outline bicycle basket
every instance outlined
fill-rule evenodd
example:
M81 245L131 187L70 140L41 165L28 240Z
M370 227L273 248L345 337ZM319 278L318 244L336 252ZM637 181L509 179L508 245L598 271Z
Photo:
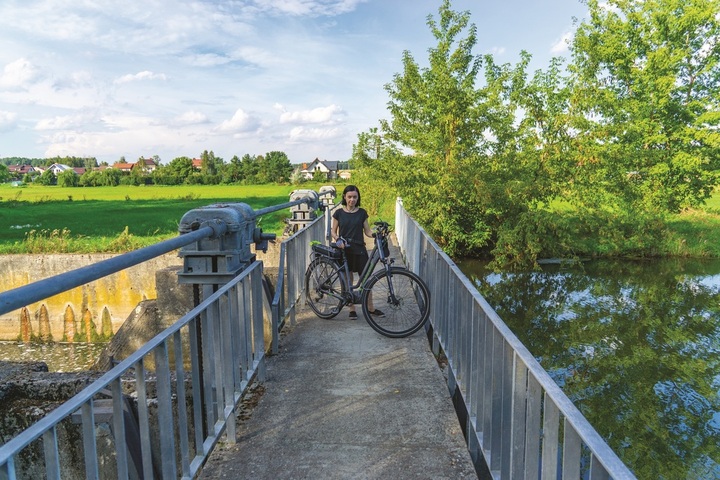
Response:
M342 258L340 250L338 248L330 247L324 245L318 244L314 244L316 245L312 245L312 251L317 255L327 257L334 260L339 260Z

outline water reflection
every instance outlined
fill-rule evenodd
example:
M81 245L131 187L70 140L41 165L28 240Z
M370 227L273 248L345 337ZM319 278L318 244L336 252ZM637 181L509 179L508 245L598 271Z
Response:
M479 290L628 466L642 479L720 478L720 401L718 395L720 387L720 273L720 262L685 261L673 260L633 262L627 261L591 261L579 267L552 265L539 272L515 274L488 274L478 262L458 262L459 267L475 282Z
M74 372L88 370L96 361L106 344L102 343L56 343L44 344L13 342L0 342L0 360L20 362L30 362L41 361L46 363L50 372Z

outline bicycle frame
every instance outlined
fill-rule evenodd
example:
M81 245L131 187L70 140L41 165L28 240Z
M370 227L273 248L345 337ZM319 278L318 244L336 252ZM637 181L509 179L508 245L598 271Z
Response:
M374 246L356 283L353 282L347 255L344 248L337 248L337 243L328 247L323 245L312 245L313 259L306 273L307 300L311 308L322 319L333 319L344 306L361 304L365 319L374 330L382 335L392 338L401 338L417 332L429 318L430 292L420 277L401 266L393 266L394 260L389 254L388 236L389 231L387 222L376 222ZM377 299L386 312L374 307L373 295L376 291L379 295ZM379 263L383 263L383 268L377 268ZM347 242L342 238L336 243ZM353 320L358 315L350 315Z
M349 272L349 266L344 248L342 250L342 268L345 275L342 279L347 291L351 296L353 303L359 303L365 284L374 271L377 264L381 262L388 269L393 260L385 256L382 248L380 248L379 242L382 240L386 242L388 241L387 235L377 235L374 239L374 247L369 255L369 259L359 277L357 283L353 284L350 280L353 272ZM346 301L350 301L349 297Z

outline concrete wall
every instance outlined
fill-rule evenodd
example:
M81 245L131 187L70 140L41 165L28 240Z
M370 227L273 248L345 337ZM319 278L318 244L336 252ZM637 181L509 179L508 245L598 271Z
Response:
M101 328L103 311L107 308L112 324L112 329L115 333L135 307L143 300L156 298L155 271L174 265L182 265L181 259L175 253L165 255L91 283L27 306L33 335L40 333L40 308L43 304L48 311L50 333L54 341L62 341L65 330L66 316L72 315L79 331L84 312L88 310L99 333ZM58 254L54 255L0 255L0 291L6 291L56 275L92 264L113 257L108 254ZM0 340L16 340L20 335L21 309L0 316Z
M42 325L40 312L43 304L48 311L49 331L53 341L62 341L66 333L67 316L74 317L75 331L80 332L86 309L91 317L97 333L101 333L104 310L109 312L113 335L143 300L157 299L156 272L173 267L182 268L182 259L175 253L170 253L96 281L27 306L33 336L37 336L47 327ZM57 254L53 255L0 255L0 293L110 258L111 254ZM0 341L8 340L12 341L21 337L21 309L0 316ZM257 252L257 259L263 261L266 269L278 268L280 243L270 244L267 253ZM168 312L179 318L184 312ZM170 287L166 284L163 288L167 291Z

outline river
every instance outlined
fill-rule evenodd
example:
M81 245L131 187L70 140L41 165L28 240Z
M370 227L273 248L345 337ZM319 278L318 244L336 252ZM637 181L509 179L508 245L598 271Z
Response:
M720 261L680 260L610 261L589 261L578 266L548 265L536 272L501 274L488 272L481 261L457 261L458 265L502 318L639 479L720 479Z

